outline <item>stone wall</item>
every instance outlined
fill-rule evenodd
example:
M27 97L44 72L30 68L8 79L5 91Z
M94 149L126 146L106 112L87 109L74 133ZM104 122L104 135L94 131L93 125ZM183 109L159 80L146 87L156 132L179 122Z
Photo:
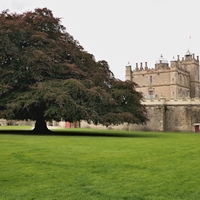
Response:
M151 131L182 132L195 132L194 125L196 123L200 123L200 99L198 98L192 99L188 99L174 99L168 100L162 99L146 100L142 103L145 104L148 114L149 121L145 124L138 125L134 124L129 125L125 124L118 126L111 126L107 127L99 125L97 127L93 124L88 124L85 122L81 122L81 127L86 128L95 128L108 129L119 130L142 131Z
M26 120L28 121L24 120L19 121L15 120L12 120L0 119L0 126L34 126L35 122L30 120Z
M164 114L165 116L165 125L164 130L167 131L177 131L190 132L194 130L193 125L195 122L193 121L192 123L192 117L193 113L190 107L195 108L198 106L184 105L166 105L166 110Z
M106 127L107 126L97 125L97 126L91 123L92 124L88 124L86 121L82 121L81 124L81 128L94 128L101 129L120 130L125 130L136 131L134 130L141 131L163 131L164 129L165 120L164 115L164 109L165 109L164 105L156 104L157 105L152 105L146 106L148 113L148 118L150 119L147 123L146 125L142 124L139 125L135 124L129 124L125 123L121 125L115 126L111 126L113 125ZM159 103L161 103L160 101Z
M193 124L199 122L193 115L193 113L190 108L192 106L186 106L178 105L174 106L172 105L168 106L164 105L155 105L153 106L146 106L148 113L149 121L144 125L136 125L134 124L129 126L129 130L137 130L158 131L167 131L171 132L175 131L186 132L193 132L194 130ZM193 106L194 110L197 106Z
M151 100L143 102L146 106L149 120L146 125L136 125L134 124L129 126L129 130L138 130L159 131L167 131L171 132L175 131L186 132L194 132L194 124L196 123L200 123L200 99L196 98L198 99L184 99L176 100L178 99L167 100L163 99L157 100Z
M83 121L80 122L80 127L83 128L89 128L100 129L115 130L129 130L129 126L126 124L124 124L116 126L112 125L108 126L99 125L95 125L92 123L90 123L90 124L83 120Z

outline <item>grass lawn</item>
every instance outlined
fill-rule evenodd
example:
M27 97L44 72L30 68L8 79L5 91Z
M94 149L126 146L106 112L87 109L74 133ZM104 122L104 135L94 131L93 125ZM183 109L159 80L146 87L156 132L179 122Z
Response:
M163 133L141 132L129 132L117 131L121 134L130 134L130 137L106 136L99 135L79 136L76 135L60 136L53 135L49 136L10 134L0 134L0 200L70 200L172 200L181 199L196 200L200 199L200 134L190 133ZM102 133L108 133L108 131L98 131Z

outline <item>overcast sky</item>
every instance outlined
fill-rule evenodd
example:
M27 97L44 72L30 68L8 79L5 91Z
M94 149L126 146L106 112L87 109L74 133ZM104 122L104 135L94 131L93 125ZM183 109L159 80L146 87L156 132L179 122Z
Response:
M54 16L62 18L62 23L70 34L84 47L84 49L95 56L96 60L106 60L109 64L110 68L118 79L125 80L125 67L129 62L135 69L135 63L147 62L149 68L154 68L155 61L159 59L161 53L165 59L169 61L175 56L179 55L183 57L188 49L196 55L200 55L200 0L33 0L2 0L0 3L0 11L7 9L13 12L20 13L37 8L42 8L46 7L53 11Z

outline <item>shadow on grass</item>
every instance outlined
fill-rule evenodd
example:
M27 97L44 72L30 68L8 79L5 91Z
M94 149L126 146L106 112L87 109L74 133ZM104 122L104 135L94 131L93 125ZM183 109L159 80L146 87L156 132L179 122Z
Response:
M114 137L133 138L155 138L162 137L162 135L157 133L147 132L131 132L127 131L127 133L123 132L123 133L118 132L120 131L102 131L102 132L97 130L97 131L93 130L83 131L78 131L72 130L74 131L66 130L50 130L47 132L35 132L31 130L0 130L0 134L7 134L26 135L47 136L80 136L99 137Z

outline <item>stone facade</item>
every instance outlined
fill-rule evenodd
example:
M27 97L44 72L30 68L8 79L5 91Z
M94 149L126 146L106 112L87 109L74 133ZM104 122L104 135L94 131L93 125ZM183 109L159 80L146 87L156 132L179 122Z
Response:
M194 132L194 124L199 123L200 121L200 98L177 99L173 99L167 100L163 98L161 99L145 99L142 103L147 106L145 107L147 108L149 121L148 120L147 124L139 125L133 124L128 127L129 130L158 131L166 131L171 132L175 131L182 132Z
M194 53L192 56L188 50L187 55L180 60L178 55L177 60L173 59L170 63L170 67L166 60L161 55L160 59L156 62L154 70L147 67L147 62L144 68L141 62L139 68L136 62L136 67L134 71L130 65L126 66L126 80L131 80L138 84L137 91L142 92L145 99L164 98L168 99L173 98L200 97L200 92L199 69L199 57L195 58Z
M195 58L195 54L192 54L188 51L185 56L180 60L179 56L171 61L169 66L168 62L161 55L160 59L155 63L155 68L149 69L146 62L144 68L141 62L139 68L137 63L134 71L130 65L126 66L126 80L134 81L137 85L136 90L142 93L144 97L144 101L143 104L145 104L148 112L149 122L145 125L129 125L129 130L137 130L160 131L194 131L194 124L200 122L200 115L199 117L200 109L200 90L199 67L199 57Z

